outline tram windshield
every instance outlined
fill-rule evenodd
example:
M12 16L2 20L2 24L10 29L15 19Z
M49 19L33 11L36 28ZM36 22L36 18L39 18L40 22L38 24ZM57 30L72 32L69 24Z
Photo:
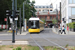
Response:
M39 28L39 21L29 21L29 28L34 28L32 29Z

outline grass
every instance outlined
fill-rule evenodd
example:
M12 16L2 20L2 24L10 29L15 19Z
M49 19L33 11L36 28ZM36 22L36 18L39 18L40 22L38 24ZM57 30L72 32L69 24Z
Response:
M70 45L66 44L65 48L66 48Z
M41 49L37 46L25 45L2 45L1 47L0 45L0 50L39 50ZM59 47L49 46L48 46L44 46L45 50L64 50L60 48ZM69 49L67 50L75 50L75 46L68 46L68 44L65 46Z
M8 46L2 45L4 46L0 46L0 50L39 50L39 47L35 46L27 45L6 45Z
M61 48L50 46L46 46L45 49L48 50L61 50Z

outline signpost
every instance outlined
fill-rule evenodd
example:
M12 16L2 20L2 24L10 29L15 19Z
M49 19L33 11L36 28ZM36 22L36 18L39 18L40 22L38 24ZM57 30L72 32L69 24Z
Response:
M4 21L7 21L7 18L5 18Z

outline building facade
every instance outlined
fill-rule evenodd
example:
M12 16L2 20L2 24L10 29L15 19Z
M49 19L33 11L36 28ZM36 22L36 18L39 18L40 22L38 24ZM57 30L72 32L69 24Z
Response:
M62 21L62 25L66 25L66 24L71 22L75 22L75 0L61 0L61 9L62 19L61 17Z
M36 11L37 10L36 14L38 18L39 17L41 19L45 20L46 21L45 24L46 26L51 27L53 26L52 20L55 19L57 20L56 15L57 17L57 13L55 9L53 12L53 5L52 4L48 6L35 6ZM60 19L60 15L59 17L60 11L58 14L58 22Z

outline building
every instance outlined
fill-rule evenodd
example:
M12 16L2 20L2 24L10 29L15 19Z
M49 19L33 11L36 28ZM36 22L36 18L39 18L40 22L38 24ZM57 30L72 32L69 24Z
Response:
M66 24L71 22L75 22L75 0L61 0L61 9L62 19L61 17L62 21L62 25L65 25L66 27Z
M57 16L57 13L56 10L53 11L53 5L51 4L47 6L35 6L35 8L38 11L36 12L37 17L39 17L40 19L44 19L46 22L45 24L46 26L51 27L53 26L53 24L52 21L53 19L57 19L56 16ZM60 12L58 13L58 16L59 16ZM60 19L58 19L59 21ZM60 18L60 17L57 17Z
M38 12L49 11L53 11L53 5L51 4L52 5L40 6L35 6L35 9L38 11L36 12L40 11Z

